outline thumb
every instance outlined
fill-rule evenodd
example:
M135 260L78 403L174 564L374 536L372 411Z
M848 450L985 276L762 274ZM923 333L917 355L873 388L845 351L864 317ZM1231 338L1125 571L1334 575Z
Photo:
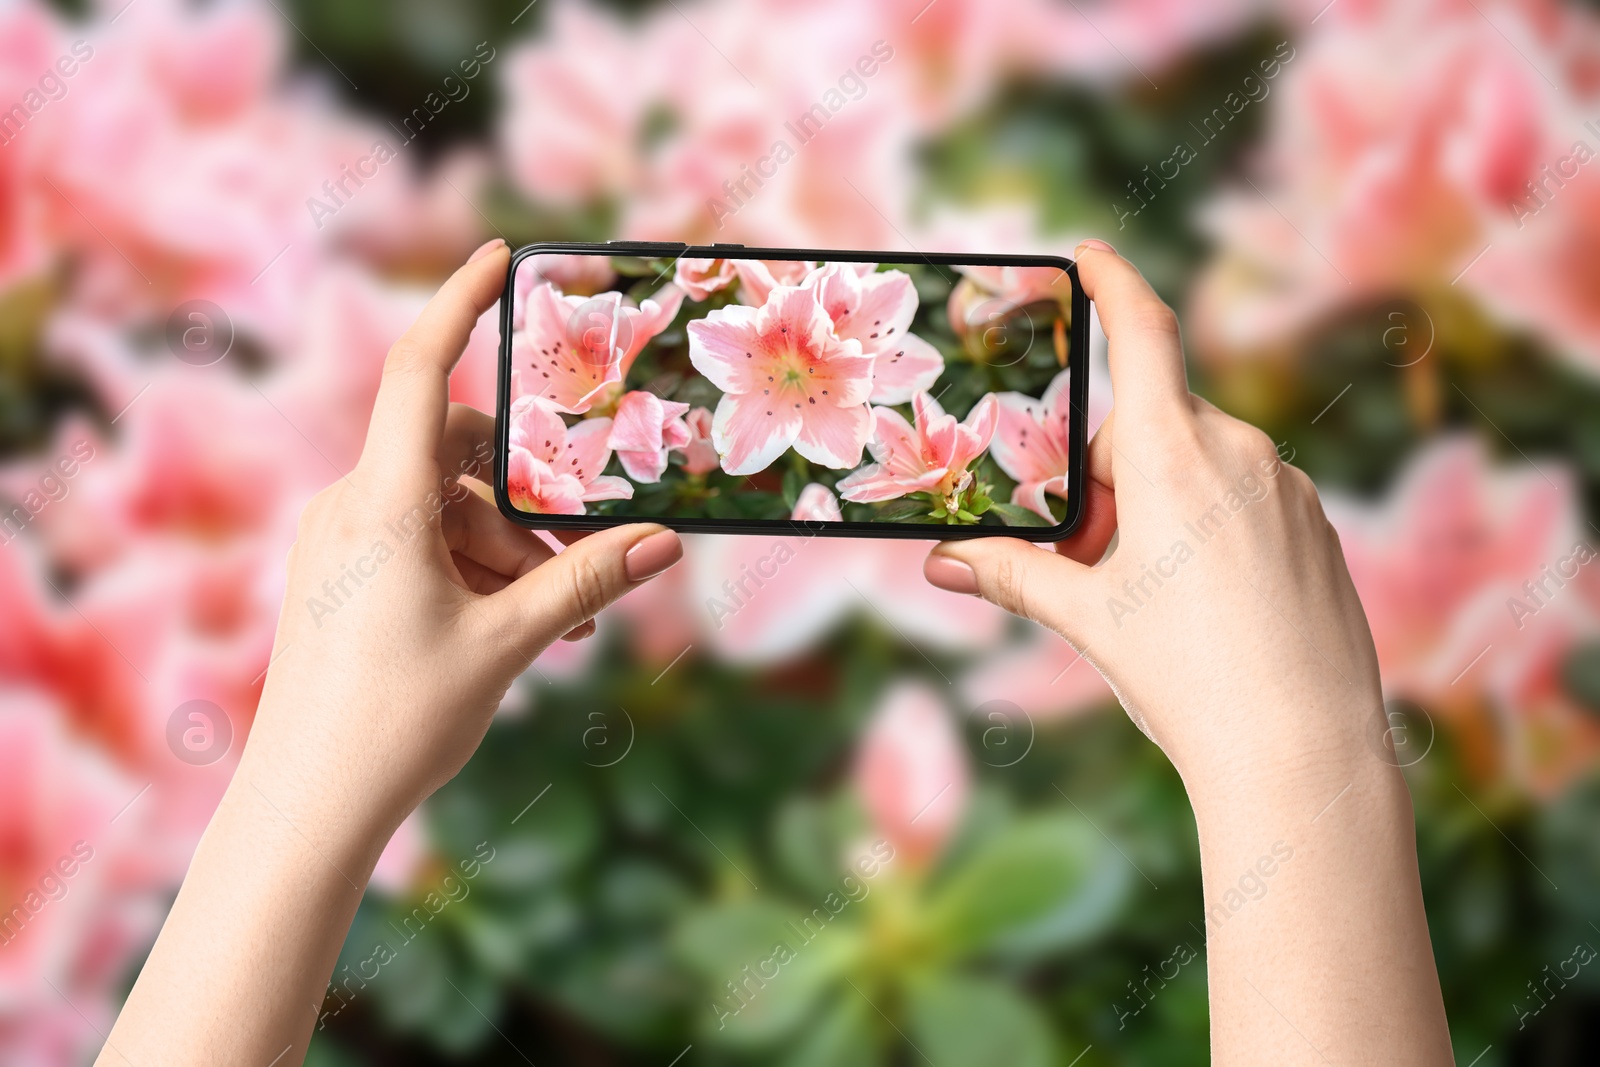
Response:
M939 544L930 554L923 570L930 583L949 591L979 596L1012 613L1046 625L1076 643L1081 636L1082 623L1095 599L1092 588L1099 577L1093 568L1052 551L1050 547L1011 538L986 538Z
M556 555L482 602L493 625L512 638L511 644L527 656L528 650L542 650L564 635L594 618L601 610L637 586L670 568L682 558L683 548L677 533L654 524L634 524L593 533L576 540Z

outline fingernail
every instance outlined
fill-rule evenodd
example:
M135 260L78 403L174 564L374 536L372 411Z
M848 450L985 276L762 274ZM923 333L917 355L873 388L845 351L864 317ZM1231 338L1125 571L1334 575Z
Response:
M478 261L505 244L504 239L498 237L488 241L478 248L469 258L467 262L469 265Z
M681 540L674 531L664 530L652 534L633 545L625 554L625 573L630 582L640 582L659 574L678 562L683 553Z
M955 593L967 595L977 595L979 591L978 581L974 570L967 564L959 560L943 556L930 556L925 562L924 573L927 580L936 587Z
M583 640L593 635L596 631L596 625L594 620L589 620L565 634L561 640L568 642L575 642Z
M1087 239L1080 243L1075 252L1075 258L1081 257L1085 250L1096 250L1116 254L1116 249L1105 241L1097 239Z

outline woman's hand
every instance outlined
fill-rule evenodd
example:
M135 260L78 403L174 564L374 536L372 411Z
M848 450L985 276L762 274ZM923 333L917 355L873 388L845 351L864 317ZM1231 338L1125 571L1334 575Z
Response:
M1010 538L948 542L936 548L925 565L928 579L943 588L981 596L1057 631L1108 677L1134 721L1168 753L1193 789L1220 786L1282 760L1294 765L1365 740L1382 704L1375 646L1338 545L1310 478L1284 461L1267 435L1188 393L1178 321L1131 264L1098 241L1080 247L1079 274L1107 333L1115 406L1088 448L1086 524L1054 551ZM1115 534L1116 549L1097 565Z
M1131 265L1100 241L1078 249L1080 275L1107 332L1115 407L1090 446L1086 525L1055 551L1008 538L941 544L926 561L927 578L944 589L977 594L1057 630L1105 674L1134 721L1167 752L1188 788L1200 836L1213 1063L1448 1065L1452 1056L1419 884L1409 795L1387 740L1373 638L1311 480L1283 462L1267 436L1188 393L1177 319ZM1115 531L1117 548L1101 561Z
M288 587L262 699L241 763L198 848L175 904L97 1062L101 1064L296 1063L303 1057L337 956L376 860L398 824L420 801L456 774L478 746L510 683L559 638L587 636L595 614L623 593L676 563L683 551L676 535L656 525L632 525L573 539L559 555L458 480L463 475L487 481L492 467L493 420L480 412L447 403L448 378L477 320L502 292L509 254L499 241L487 245L448 281L388 356L368 438L357 467L306 507L289 560Z
M381 840L424 798L457 773L478 746L506 689L546 647L563 636L585 636L596 613L634 586L675 564L682 552L677 535L658 526L632 525L581 537L557 555L537 536L506 521L493 504L458 480L463 475L490 481L494 421L486 414L447 401L448 378L478 318L501 295L509 254L499 242L481 251L447 282L388 356L365 447L355 470L319 494L305 510L289 560L288 589L262 700L241 771L250 780L287 779L316 806L353 813L351 830Z

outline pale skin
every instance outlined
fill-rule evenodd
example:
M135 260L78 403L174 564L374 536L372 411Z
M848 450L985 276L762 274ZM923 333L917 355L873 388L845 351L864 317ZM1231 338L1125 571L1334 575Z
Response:
M1108 335L1116 407L1090 447L1088 516L1080 532L1053 550L1005 538L946 543L931 553L925 572L936 586L979 595L1058 631L1110 678L1131 715L1178 767L1197 814L1203 868L1214 1063L1223 1064L1450 1064L1451 1050L1424 916L1407 786L1373 741L1382 707L1373 640L1311 481L1282 464L1267 437L1188 394L1177 322L1132 266L1099 241L1079 247L1080 272ZM492 241L448 281L390 356L360 463L307 507L288 561L288 591L260 706L238 770L196 852L184 884L96 1064L298 1063L305 1056L340 947L381 850L408 813L458 772L479 745L508 686L553 641L586 637L603 606L677 562L682 547L672 531L641 523L573 539L559 554L446 476L466 470L492 439L492 420L447 401L447 379L477 318L499 297L509 257L504 245ZM1146 575L1200 517L1252 472L1269 490L1225 521L1157 588ZM331 615L313 615L304 605L385 539L394 550ZM422 531L398 544L384 532L408 514L422 517ZM1252 871L1268 891L1243 898L1238 885ZM1108 609L1112 597L1138 610Z

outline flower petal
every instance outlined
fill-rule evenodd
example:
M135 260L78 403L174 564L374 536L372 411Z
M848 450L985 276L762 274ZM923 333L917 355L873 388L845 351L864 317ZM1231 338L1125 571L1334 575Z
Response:
M663 426L665 414L662 399L647 390L635 390L624 395L618 404L607 445L616 451L647 452L659 451L663 446Z
M609 462L612 450L606 444L611 432L613 420L605 418L585 420L568 429L566 451L554 466L558 473L573 475L586 485L600 476Z
M574 414L586 413L600 390L621 381L620 355L610 341L616 327L614 306L607 312L606 296L585 301L578 298L564 298L547 282L532 288L526 300L524 329L513 336L513 363L524 372L521 378L533 394L542 397L559 410ZM607 320L586 330L580 320L596 316ZM621 300L619 294L609 294L613 302ZM592 304L588 314L582 310Z
M839 504L832 491L820 483L813 482L804 487L798 497L791 518L797 521L844 521Z
M800 430L794 442L795 450L808 460L835 469L851 469L861 462L862 454L871 435L873 419L866 405L843 407L808 403L803 409L797 406L795 410L801 421Z
M705 318L689 323L689 358L695 369L725 393L748 394L756 388L756 353L764 350L764 342L757 329L758 308L735 304L711 312Z
M510 411L508 437L511 448L523 448L547 464L554 463L564 450L567 433L566 426L558 413L544 400L535 396L523 396L512 402Z
M632 499L635 488L625 479L614 476L600 476L592 481L586 488L581 499L585 501L597 501L615 499Z
M719 402L713 417L712 436L724 470L729 474L748 475L766 469L795 441L801 422L798 412L791 408L770 406L766 397L725 395Z
M894 346L879 351L874 360L871 402L881 404L897 404L910 402L916 393L931 389L945 368L944 357L928 342L914 334L904 333Z

